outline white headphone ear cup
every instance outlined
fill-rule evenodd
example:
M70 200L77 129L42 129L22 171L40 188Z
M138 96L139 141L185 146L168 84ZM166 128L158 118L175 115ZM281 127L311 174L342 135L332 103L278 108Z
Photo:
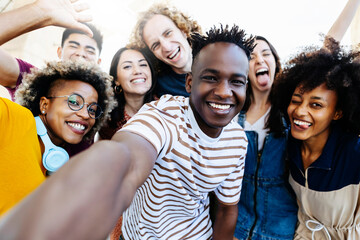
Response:
M69 160L69 156L67 152L63 149L59 147L53 147L43 154L43 164L46 169L51 172L55 172Z

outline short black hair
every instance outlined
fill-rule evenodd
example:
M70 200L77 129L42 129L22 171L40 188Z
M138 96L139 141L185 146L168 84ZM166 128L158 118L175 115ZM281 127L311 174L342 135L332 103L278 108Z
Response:
M360 134L360 64L359 60L360 52L355 50L348 50L341 46L338 42L331 38L328 38L324 40L326 48L307 47L286 63L284 70L279 75L274 87L274 91L273 106L274 110L279 110L282 115L288 120L287 111L293 93L297 87L301 87L301 91L306 92L310 91L325 83L327 89L335 91L338 97L336 109L342 111L343 117L336 121L344 131Z
M82 23L89 27L93 33L93 37L92 38L96 41L98 49L99 49L99 54L101 53L103 41L103 37L99 29L94 26L93 24L87 23ZM61 45L63 48L64 43L69 36L74 33L77 33L87 35L84 32L76 29L66 28L68 29L65 29L62 36Z
M255 39L251 34L249 38L246 38L246 34L244 30L235 25L230 29L227 24L224 29L222 23L219 28L214 27L209 30L205 35L201 35L197 33L192 34L190 40L192 48L192 56L194 60L202 48L204 48L206 45L218 42L223 42L232 43L238 46L243 49L248 59L250 59L250 55L254 48Z

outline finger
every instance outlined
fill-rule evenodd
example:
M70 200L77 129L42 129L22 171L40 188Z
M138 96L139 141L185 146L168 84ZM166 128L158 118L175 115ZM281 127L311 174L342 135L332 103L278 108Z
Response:
M89 22L93 20L93 18L91 14L78 14L76 18L77 21L80 22Z
M85 2L81 3L78 3L73 5L73 7L76 12L80 12L90 9L90 5L88 3L84 3Z
M77 23L73 25L73 28L77 29L83 32L89 36L89 37L93 37L93 33L92 33L91 29L84 24L80 23Z

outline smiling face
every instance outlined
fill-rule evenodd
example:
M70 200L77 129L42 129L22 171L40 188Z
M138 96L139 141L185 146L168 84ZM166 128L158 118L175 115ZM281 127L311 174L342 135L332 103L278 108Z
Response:
M342 115L340 110L336 110L337 98L336 91L327 89L327 88L324 82L323 84L310 91L303 93L299 87L296 88L293 94L287 110L291 124L291 133L294 138L305 141L310 140L318 140L314 142L320 142L319 139L327 139L330 132L330 125L332 121L340 119Z
M251 58L249 64L249 79L251 83L252 90L255 91L262 92L266 91L270 91L274 81L276 66L276 61L274 55L273 55L269 46L265 41L261 40L256 40L256 46L251 55Z
M144 96L148 92L151 87L152 83L152 79L151 70L147 62L142 53L138 51L134 50L125 50L121 55L118 63L117 70L117 77L116 84L121 86L124 92L125 96L136 95L140 95Z
M95 124L95 119L90 118L88 113L87 108L91 103L97 103L98 99L98 94L94 87L87 83L76 80L66 80L58 79L54 84L47 97L62 96L70 95L74 93L81 95L84 99L85 103L84 107L78 111L74 111L69 108L67 101L68 97L50 98L42 97L40 101L40 112L45 111L45 114L41 114L40 116L46 127L51 141L56 145L60 145L64 142L75 144L79 143Z
M175 72L180 74L190 72L191 68L192 60L192 55L191 48L187 40L185 33L180 30L171 19L163 15L157 14L159 15L155 15L145 24L143 32L143 37L144 41L149 48L158 59L167 64L172 68Z
M88 36L84 34L76 33L72 33L64 42L63 46L58 48L57 52L58 56L61 60L77 60L79 59L95 63L100 64L101 60L99 57L99 50L96 41Z
M246 94L246 81L249 65L245 52L235 44L222 42L217 42L206 46L200 51L196 58L192 68L192 73L187 75L186 88L190 95L190 104L194 113L197 122L204 133L211 137L217 137L225 126L239 113L243 106Z

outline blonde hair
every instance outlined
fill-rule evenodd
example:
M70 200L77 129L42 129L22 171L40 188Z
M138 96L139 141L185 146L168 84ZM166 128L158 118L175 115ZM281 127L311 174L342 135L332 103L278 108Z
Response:
M196 32L201 34L202 31L200 26L197 21L193 20L187 15L177 9L173 6L166 3L154 3L148 10L144 12L140 13L138 20L131 35L130 40L129 47L142 48L147 47L145 42L143 38L143 31L146 24L154 15L163 15L171 19L178 28L186 34L187 38L189 38L191 34Z

